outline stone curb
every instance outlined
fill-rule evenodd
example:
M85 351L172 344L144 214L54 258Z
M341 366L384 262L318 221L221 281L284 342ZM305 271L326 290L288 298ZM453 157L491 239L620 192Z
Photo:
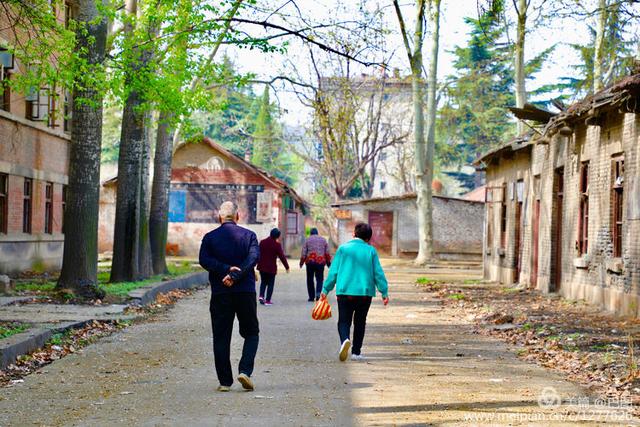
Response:
M59 324L54 327L48 328L41 327L29 329L28 331L11 336L2 340L2 345L0 345L0 369L4 369L8 366L16 361L19 356L29 353L39 348L43 347L46 342L55 334L64 332L70 329L79 329L94 320L84 320L80 321L64 322Z
M142 287L129 292L129 297L133 299L135 303L142 305L147 305L154 302L158 294L167 292L176 289L187 289L208 284L208 272L204 271L198 273L194 273L178 277L177 279L167 281Z

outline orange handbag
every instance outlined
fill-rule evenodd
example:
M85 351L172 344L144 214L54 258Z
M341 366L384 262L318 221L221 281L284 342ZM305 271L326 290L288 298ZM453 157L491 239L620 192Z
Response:
M312 310L311 315L314 320L326 320L330 318L332 314L331 313L331 307L327 299L319 299L315 304Z

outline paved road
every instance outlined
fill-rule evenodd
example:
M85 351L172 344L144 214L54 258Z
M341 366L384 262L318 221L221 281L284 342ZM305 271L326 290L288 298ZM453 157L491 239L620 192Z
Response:
M552 387L561 397L584 396L584 391L541 368L521 362L499 342L470 333L470 326L451 319L435 301L430 300L411 283L415 274L390 273L392 304L384 309L379 299L374 302L363 353L368 356L367 362L339 362L336 355L338 343L335 320L315 321L310 319L303 274L297 271L289 275L278 275L273 307L259 307L261 342L254 377L257 389L252 393L243 392L237 383L230 393L216 393L217 381L213 370L207 290L201 291L179 302L175 308L151 322L132 326L87 348L80 354L71 355L26 378L24 383L0 390L0 426L46 425L237 426L409 425L548 424L544 422L527 422L528 417L552 416L563 409L541 410L536 402L544 387ZM241 339L235 335L233 352L235 366L240 352Z

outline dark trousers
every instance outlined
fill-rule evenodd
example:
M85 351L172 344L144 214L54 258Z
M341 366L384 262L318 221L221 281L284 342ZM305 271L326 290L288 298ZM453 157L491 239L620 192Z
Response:
M233 375L230 360L230 349L234 320L237 315L240 335L244 338L244 344L238 370L251 377L254 367L254 361L257 351L259 339L259 325L257 315L256 292L239 293L217 294L212 296L210 306L213 335L213 348L216 371L220 385L231 386L233 382Z
M337 295L337 299L339 315L338 324L338 330L341 343L350 338L350 330L353 321L354 327L352 345L352 353L356 355L360 354L365 332L367 315L372 301L372 297L362 296Z
M324 276L324 265L312 264L306 264L307 282L307 288L310 301L319 297L322 291ZM314 278L315 280L315 287L314 284Z
M265 288L266 290L266 301L270 301L273 293L276 274L268 273L264 272L260 272L261 283L260 286L260 297L265 297Z

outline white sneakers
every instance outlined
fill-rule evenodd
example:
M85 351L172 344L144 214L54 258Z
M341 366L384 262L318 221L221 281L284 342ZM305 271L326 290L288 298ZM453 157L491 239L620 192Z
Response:
M254 389L254 385L250 377L243 373L240 373L237 378L237 379L245 390L249 391L253 391Z
M350 348L351 348L351 343L349 339L346 339L342 344L340 348L339 355L339 360L343 362L347 360Z
M351 360L354 361L364 361L365 359L366 358L362 355L351 354Z

